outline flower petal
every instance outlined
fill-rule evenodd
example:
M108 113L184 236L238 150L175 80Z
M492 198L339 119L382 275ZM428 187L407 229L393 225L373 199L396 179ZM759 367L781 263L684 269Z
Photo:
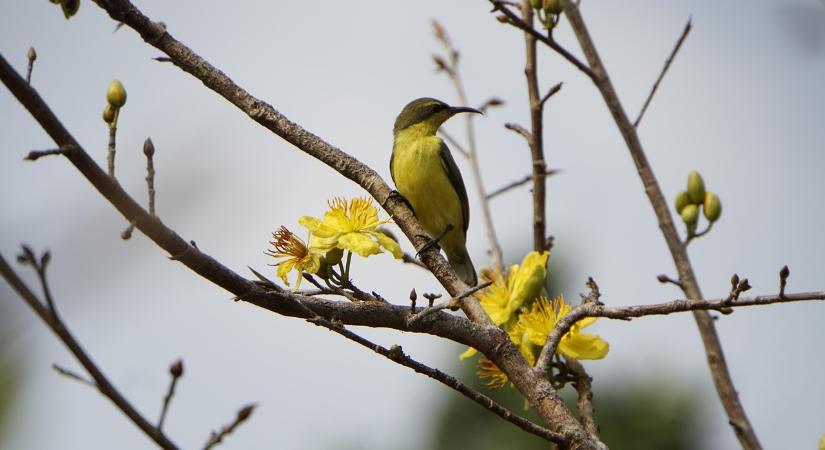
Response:
M609 343L605 341L598 336L584 333L580 333L573 335L567 334L562 340L559 346L559 351L567 357L578 360L583 359L595 360L604 358L607 354L609 350Z
M401 259L403 256L403 252L399 245L396 241L385 234L379 231L368 232L372 237L376 238L380 246L388 251L397 259Z
M344 249L349 250L363 257L367 257L381 252L379 244L361 233L353 232L341 236L338 242L338 247Z
M460 360L464 360L473 356L478 353L478 351L472 347L468 347L468 349L462 353L459 357Z

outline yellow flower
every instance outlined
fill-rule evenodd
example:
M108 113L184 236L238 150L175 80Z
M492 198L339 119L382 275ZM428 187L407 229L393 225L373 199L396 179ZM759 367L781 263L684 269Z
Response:
M532 251L524 257L521 265L510 265L506 279L499 271L481 270L481 277L483 282L492 282L492 284L479 293L477 297L482 307L496 326L507 325L524 303L536 298L541 292L547 275L546 265L550 252L540 252ZM462 360L472 357L478 352L474 349L469 348L458 357Z
M389 222L389 220L379 220L377 211L370 198L355 198L348 202L341 198L336 198L328 202L330 209L324 215L323 220L309 216L303 216L299 218L299 223L308 229L312 235L311 247L322 253L337 248L351 251L363 257L367 257L382 252L381 248L387 250L397 259L402 258L403 254L397 242L377 229L381 225Z
M287 274L294 269L298 272L297 282L295 287L296 291L302 282L302 272L316 273L320 267L320 255L308 248L304 241L291 232L286 227L282 226L273 234L274 240L269 242L273 247L273 249L265 251L265 254L277 258L288 258L273 265L278 267L277 274L284 282L288 286Z
M527 344L543 347L549 334L560 319L570 312L571 306L565 303L563 297L559 296L551 303L546 297L540 297L534 302L530 311L520 315L517 324L510 331L511 338L520 348L523 354L528 351L531 356L524 355L527 360L534 364L533 347ZM581 330L595 322L597 318L589 317L576 322L562 338L557 349L563 356L573 359L603 359L609 351L609 343L597 336L581 332Z
M544 285L547 273L546 264L550 252L540 252L532 251L526 255L521 264L510 266L506 280L499 272L487 272L486 277L484 273L481 277L494 283L477 296L482 306L496 325L506 324L524 303L533 299L539 295Z
M501 388L509 381L508 376L491 361L486 359L482 359L478 361L477 374L480 379L488 379L490 380L483 383L490 388Z

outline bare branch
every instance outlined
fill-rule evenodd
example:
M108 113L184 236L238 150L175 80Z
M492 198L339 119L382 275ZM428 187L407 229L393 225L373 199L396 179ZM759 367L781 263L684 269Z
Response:
M183 374L183 361L180 358L170 365L169 371L171 379L167 394L164 398L161 412L157 427L159 431L162 430L168 410L169 406L174 395L176 385L178 380Z
M503 266L503 256L501 248L495 229L481 173L475 137L473 116L465 113L464 118L467 146L462 152L467 159L473 174L473 179L479 198L481 209L481 214L490 248L491 258L495 266L500 270ZM442 65L446 65L445 70L454 85L459 101L463 105L469 104L461 77L458 70L458 50L454 47L449 39L443 26L434 20L433 25L435 37L441 42L448 57L449 63L444 62L442 58L436 57L436 62L440 60ZM493 99L485 103L484 108L501 104L501 100ZM452 144L456 143L454 139L449 138L447 133L442 133Z
M599 432L599 428L594 415L592 385L592 379L587 373L582 365L577 360L565 358L565 362L575 377L574 387L577 392L577 408L579 412L580 420L585 429L594 436L598 437Z
M490 0L493 5L493 11L499 11L503 13L503 22L512 25L530 35L535 39L545 44L571 63L578 69L593 80L595 76L589 67L580 61L573 55L561 46L550 36L545 36L536 30L529 24L508 8L508 3L498 0Z
M515 132L523 137L527 141L528 145L532 145L532 140L533 140L531 132L526 129L522 126L518 124L514 123L505 123L504 126L505 128Z
M210 438L204 446L204 450L210 449L221 443L226 436L230 434L239 426L248 419L256 406L255 404L251 404L242 408L238 411L234 420L230 424L223 426L217 433L212 431Z
M94 381L96 387L100 393L107 397L136 425L151 439L163 449L177 449L176 445L158 429L151 425L120 393L95 364L56 314L52 314L51 310L46 307L10 267L0 254L0 274L18 294L23 300L55 334L64 344L81 364Z
M33 150L28 153L24 160L35 161L40 158L45 156L56 155L65 155L75 149L75 147L70 145L61 148L44 150Z
M669 68L675 57L692 28L691 19L688 19L684 29L670 55L666 61L645 102L636 119L633 124L634 128L637 128L644 114L657 90L659 85Z
M555 85L541 98L540 103L543 105L554 95L560 91L564 83L560 82Z
M670 210L643 149L635 128L628 118L586 27L577 6L569 1L563 1L564 12L578 40L593 73L592 80L601 94L622 136L633 159L647 195L656 215L660 227L679 274L679 279L684 287L686 297L699 300L703 298L684 245L680 241ZM695 311L694 316L702 338L709 366L716 389L730 422L742 446L747 449L760 449L761 446L742 406L726 363L721 344L712 319L707 312Z
M60 366L53 362L52 368L59 374L68 378L79 382L95 389L99 388L93 381L89 380L82 376L70 370L64 368Z
M530 174L520 179L510 183L488 194L486 198L490 199L522 185L526 184L534 178L534 174ZM560 170L550 169L545 171L542 175L545 176L550 176L554 174L559 172Z

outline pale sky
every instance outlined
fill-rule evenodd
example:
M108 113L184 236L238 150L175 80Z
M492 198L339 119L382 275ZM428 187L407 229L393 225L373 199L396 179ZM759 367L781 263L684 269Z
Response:
M230 420L242 404L260 403L251 420L225 441L223 449L418 448L426 444L438 399L455 393L320 328L231 301L230 295L173 261L139 233L125 243L118 235L128 224L64 158L21 161L28 151L54 145L5 88L0 93L0 252L11 261L22 243L52 251L51 285L64 319L108 376L150 420L156 421L168 381L167 364L182 356L186 368L166 424L169 435L183 448L202 447L211 430ZM689 16L694 27L640 126L640 137L665 194L672 200L692 168L700 171L725 208L712 233L690 245L690 254L705 296L725 297L732 272L750 279L754 294L777 293L779 267L790 266L789 293L825 289L825 208L820 198L825 191L825 4L816 0L700 2L584 0L581 10L629 115L634 117ZM160 54L127 28L113 34L114 22L88 0L70 22L49 1L0 2L0 52L22 73L29 45L38 51L32 82L71 132L104 165L108 131L100 118L108 82L119 77L129 93L119 124L118 180L138 199L145 202L143 140L151 135L156 147L157 211L166 224L232 269L248 276L247 265L275 276L264 253L270 233L282 224L298 230L297 216L322 214L328 197L364 195L360 188L268 132L176 67L150 60ZM484 1L346 2L138 1L144 12L252 93L311 131L377 169L388 181L393 119L409 100L426 95L457 102L449 80L435 73L430 54L442 51L431 33L430 19L439 19L462 52L461 69L472 106L496 95L508 103L476 122L484 183L491 190L529 173L529 153L520 137L502 127L505 122L528 123L521 33L497 22ZM594 86L548 49L540 48L540 83L545 89L562 80L565 88L551 100L545 116L547 164L564 172L549 181L548 220L556 245L548 267L552 278L555 260L576 264L563 270L573 289L565 295L575 300L593 275L609 305L653 303L679 298L676 289L656 283L656 275L676 273L629 155ZM825 341L825 305L818 302L743 309L716 322L739 394L764 448L813 448L824 431L825 369L819 348ZM87 387L55 375L51 363L80 370L70 355L10 290L0 282L6 350L23 359L26 377L4 449L152 448L146 437L106 400ZM586 363L598 386L650 379L694 386L706 404L710 449L738 446L714 393L693 318L686 314L621 322L601 321L591 329L612 344L606 360ZM435 280L417 268L395 264L388 254L357 261L357 281L396 303L406 303L409 290L441 291ZM529 190L525 187L494 200L491 206L507 260L520 260L531 239ZM459 344L385 330L356 330L386 347L397 343L420 361L455 372ZM470 188L471 221L468 244L477 268L485 265L486 244L475 192ZM563 21L557 39L577 55L580 49ZM469 187L470 168L456 156ZM405 435L412 421L424 432ZM461 135L460 120L446 126Z

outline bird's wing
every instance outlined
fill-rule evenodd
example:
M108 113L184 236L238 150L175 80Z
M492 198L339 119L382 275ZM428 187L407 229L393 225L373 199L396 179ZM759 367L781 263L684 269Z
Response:
M395 154L395 148L393 148L393 150L391 154L390 165L390 169L391 177L394 183L396 185L396 181L394 171L394 163L393 165Z
M442 165L448 177L460 200L463 220L463 229L466 234L469 222L469 206L467 192L462 177L447 145L442 140L440 150L440 156Z

